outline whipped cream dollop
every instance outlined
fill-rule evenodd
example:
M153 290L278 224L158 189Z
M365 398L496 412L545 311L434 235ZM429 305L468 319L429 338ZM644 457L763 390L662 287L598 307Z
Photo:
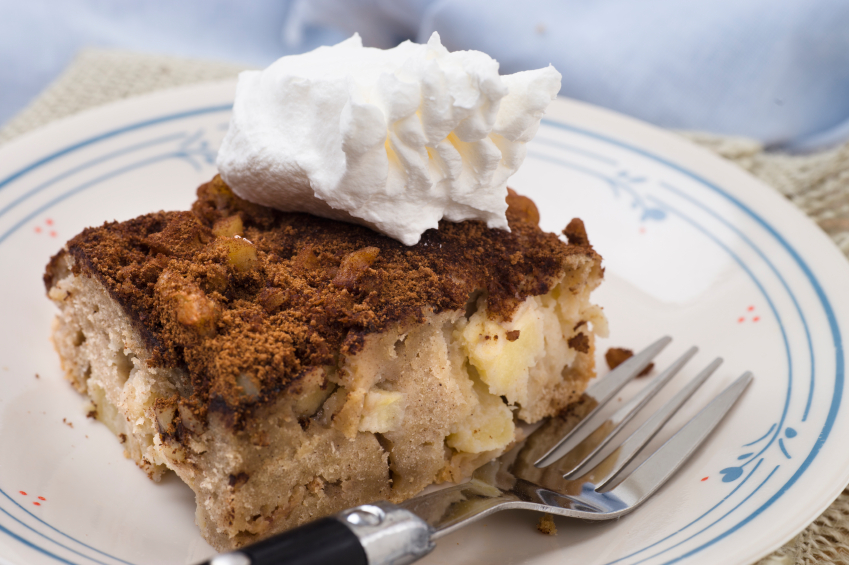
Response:
M536 133L542 113L560 89L561 75L552 67L500 76L497 61L478 51L448 52L435 32L425 46L407 41L390 50L364 48L358 34L332 47L321 47L309 53L283 57L264 70L240 73L230 125L216 160L222 178L241 198L285 211L297 211L365 225L409 245L417 243L425 229L436 228L441 218L452 221L481 220L492 228L509 229L506 217L506 182L526 157L526 144Z

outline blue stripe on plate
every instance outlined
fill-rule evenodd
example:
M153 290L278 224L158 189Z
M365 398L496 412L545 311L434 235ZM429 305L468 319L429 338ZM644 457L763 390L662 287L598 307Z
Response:
M790 489L807 469L816 457L830 434L841 406L845 374L845 359L841 333L834 311L828 298L817 278L803 259L781 234L760 216L736 197L698 175L680 166L652 153L606 136L579 128L547 119L542 119L546 125L570 131L623 148L667 166L696 181L728 200L761 226L786 250L811 284L825 313L832 336L832 342L835 349L835 361L836 365L835 382L832 400L824 425L812 449L797 471L772 497L753 512L721 534L698 547L667 563L672 563L703 550L737 531L763 512Z
M783 236L761 217L732 195L697 175L673 163L639 148L599 134L550 120L544 119L546 125L570 131L620 147L662 164L687 176L722 196L744 212L767 231L791 256L812 286L826 315L832 335L836 362L835 387L826 421L812 449L794 475L766 502L753 512L720 534L698 547L673 559L667 563L675 562L694 554L735 532L752 520L787 492L814 460L830 434L841 405L844 382L844 357L841 334L836 318L827 296L810 268ZM0 181L0 190L38 168L74 151L117 136L129 132L171 121L217 112L230 111L231 105L221 105L177 113L147 120L119 128L87 139L57 151L22 168ZM44 549L0 526L0 530L23 543L40 551L63 563L70 562ZM85 544L57 529L24 509L31 516L51 529L73 541L104 556L128 563ZM75 193L94 185L90 181L85 188L78 187L54 200L54 205ZM4 235L4 239L21 226L20 221L15 227ZM779 424L776 434L783 428Z

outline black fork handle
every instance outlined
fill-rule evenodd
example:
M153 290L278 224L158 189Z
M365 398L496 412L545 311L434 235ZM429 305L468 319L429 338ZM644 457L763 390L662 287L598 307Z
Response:
M330 516L232 552L218 556L200 565L318 565L333 564L368 565L367 557L358 537L340 521Z
M433 532L429 525L410 511L386 502L357 506L333 516L327 517L231 552L219 555L199 565L399 565L411 563L430 552L435 546L431 538Z

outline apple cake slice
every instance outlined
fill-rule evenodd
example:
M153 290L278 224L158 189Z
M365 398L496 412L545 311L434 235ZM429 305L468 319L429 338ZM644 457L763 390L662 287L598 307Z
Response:
M433 482L463 480L476 468L504 452L518 437L516 421L533 422L554 414L578 398L594 373L594 335L607 332L603 313L588 298L603 276L599 256L590 246L580 220L573 220L564 231L569 243L540 230L534 203L512 192L508 198L510 232L487 228L482 222L442 223L411 248L360 226L262 207L237 198L219 177L200 187L191 212L160 212L84 230L50 261L44 278L48 293L59 309L52 335L68 380L91 400L90 413L118 435L127 453L154 481L171 468L196 492L198 524L205 538L218 550L230 549L350 506L381 499L397 502L413 496Z

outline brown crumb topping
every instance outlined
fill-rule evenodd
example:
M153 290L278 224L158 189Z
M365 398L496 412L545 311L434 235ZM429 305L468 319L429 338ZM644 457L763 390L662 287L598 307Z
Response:
M605 359L609 368L612 370L634 355L632 350L624 348L609 348L605 355ZM654 367L654 363L650 363L646 368L637 375L638 378L648 375Z
M421 321L428 312L465 309L470 294L483 292L491 316L509 319L517 305L528 296L546 294L564 270L566 257L574 255L596 256L578 219L572 221L566 231L570 244L538 228L539 213L531 200L510 191L507 214L511 232L487 228L482 222L440 223L439 229L428 230L417 245L409 247L364 227L299 213L285 213L247 202L234 195L219 176L199 187L192 211L151 213L125 222L113 222L85 230L67 243L77 273L96 277L122 307L154 355L154 365L186 368L191 378L192 392L179 401L201 419L209 409L222 411L235 424L254 407L290 390L312 367L339 365L339 356L358 352L366 336L399 324ZM61 252L48 265L44 284L52 286Z

